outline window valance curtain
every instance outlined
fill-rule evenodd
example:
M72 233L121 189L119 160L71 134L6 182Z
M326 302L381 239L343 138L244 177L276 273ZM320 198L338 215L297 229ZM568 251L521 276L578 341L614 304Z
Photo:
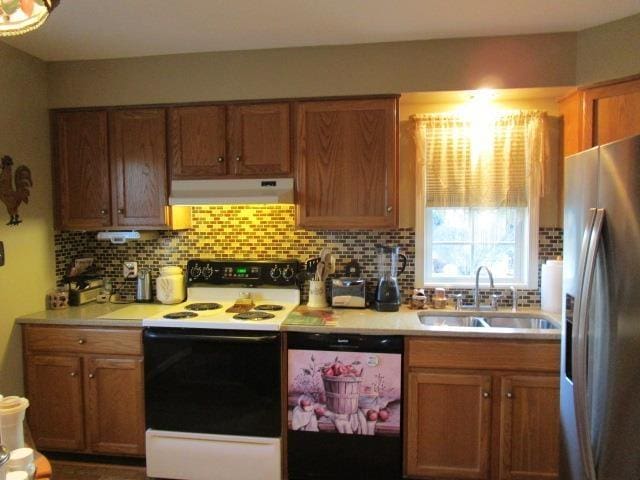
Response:
M467 207L471 206L490 207L527 206L531 192L541 197L544 192L544 166L548 157L547 114L540 111L511 111L479 116L451 113L426 114L413 116L417 152L418 172L423 172L425 206L438 207Z

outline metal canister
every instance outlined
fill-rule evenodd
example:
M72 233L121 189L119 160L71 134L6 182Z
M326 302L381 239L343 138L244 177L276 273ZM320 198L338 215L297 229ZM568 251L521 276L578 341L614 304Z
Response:
M140 269L138 272L137 286L136 293L136 302L152 302L153 300L151 286L151 275L149 269Z
M0 445L0 480L5 480L8 469L8 463L10 458L10 454L8 450L4 446Z

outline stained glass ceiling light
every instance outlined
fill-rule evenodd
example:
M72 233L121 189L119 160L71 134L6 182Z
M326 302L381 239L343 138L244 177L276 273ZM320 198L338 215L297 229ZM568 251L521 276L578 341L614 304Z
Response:
M20 35L36 29L43 24L53 9L58 5L60 0L0 0L0 37Z

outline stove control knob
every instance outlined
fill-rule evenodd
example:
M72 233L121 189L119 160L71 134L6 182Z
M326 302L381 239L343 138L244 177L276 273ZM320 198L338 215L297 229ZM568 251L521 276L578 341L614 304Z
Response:
M202 270L203 277L208 280L212 275L213 273L213 269L212 267L213 266L206 264Z
M202 268L199 266L201 265L196 264L191 268L189 273L193 279L199 278L202 273Z
M281 268L277 265L276 265L272 267L270 271L270 277L274 280L276 280L280 278L282 274L282 272Z
M293 268L290 266L292 265L286 265L282 272L282 276L285 280L289 280L293 277L294 273Z

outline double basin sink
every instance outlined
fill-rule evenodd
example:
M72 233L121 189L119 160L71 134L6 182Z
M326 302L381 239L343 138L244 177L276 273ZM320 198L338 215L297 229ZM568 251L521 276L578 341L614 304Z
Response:
M519 313L508 314L508 312L478 312L468 313L461 311L455 312L444 312L440 313L430 312L419 313L418 316L421 323L427 327L439 327L443 329L473 328L484 329L504 328L515 329L522 331L541 330L555 330L559 331L561 325L548 319L542 318L533 314Z

